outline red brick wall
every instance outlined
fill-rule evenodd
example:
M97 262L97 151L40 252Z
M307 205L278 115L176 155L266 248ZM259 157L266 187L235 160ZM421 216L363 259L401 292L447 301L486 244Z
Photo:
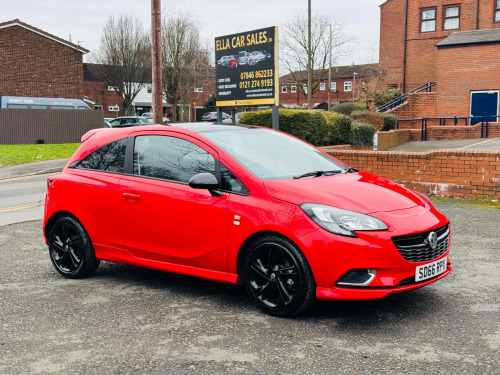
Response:
M93 100L97 100L99 104L103 105L104 115L108 117L115 117L124 116L124 110L123 99L114 91L109 91L107 83L100 81L84 81L84 89L85 95L89 97L89 99ZM108 109L109 106L114 106L118 105L120 109L119 112L110 112Z
M380 24L380 38L379 63L382 70L386 72L389 84L396 84L402 88L403 76L404 42L405 34L404 22L405 18L405 0L392 0L381 5Z
M471 91L496 90L500 90L500 60L498 56L500 44L493 45L473 46L457 48L443 48L438 50L437 69L438 82L437 89L437 99L436 104L439 109L438 116L470 116L470 99Z
M422 0L416 1L408 0L408 19L406 44L406 81L405 92L425 83L438 80L441 85L436 68L438 54L435 45L455 31L468 31L476 29L476 0ZM402 50L405 42L404 29L404 9L406 0L391 0L381 5L380 63L383 68L387 68L395 74L402 70ZM479 19L479 29L488 29L500 27L500 23L493 23L493 0L480 0ZM443 6L460 4L460 29L443 31ZM420 26L421 8L436 7L436 32L420 33ZM465 63L478 66L476 63L464 58Z
M84 98L82 53L78 51L19 26L13 26L0 29L0 96L36 96L41 97Z
M302 90L298 84L281 84L279 90L280 104L296 104L302 107L304 103L307 104L307 96L303 94ZM353 91L344 91L344 82L349 81L354 84L354 78L350 78L348 79L332 80L332 82L336 82L336 92L332 91L331 96L332 102L339 102L345 100L353 100ZM328 82L325 80L325 90L317 90L312 97L312 103L319 103L328 102ZM358 77L355 84L357 85L361 84L364 80ZM291 87L296 85L296 93L291 93ZM282 93L282 87L287 86L287 93Z
M392 131L380 132L379 131L378 136L377 149L379 151L384 151L396 146L409 142L410 142L411 138L411 130L390 130Z
M500 197L500 151L443 150L424 153L388 152L369 151L330 150L328 153L354 168L365 170L397 182L410 188L428 194L466 196L491 196Z
M393 114L402 119L409 118L432 117L437 117L436 102L436 92L421 92L414 94L409 94L407 102L406 102L392 110L388 111L388 112Z

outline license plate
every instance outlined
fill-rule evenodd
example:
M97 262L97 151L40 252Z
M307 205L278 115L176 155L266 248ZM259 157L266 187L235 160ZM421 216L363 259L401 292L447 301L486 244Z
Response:
M437 261L420 266L416 267L415 281L417 282L431 278L436 276L446 271L447 267L447 256Z

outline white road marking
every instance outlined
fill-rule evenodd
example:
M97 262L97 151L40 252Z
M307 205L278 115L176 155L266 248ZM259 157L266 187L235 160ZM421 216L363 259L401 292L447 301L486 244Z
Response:
M458 148L459 149L464 149L475 146L481 144L495 140L496 140L500 139L500 138L491 138L493 139L488 139L488 140L476 143L466 146Z

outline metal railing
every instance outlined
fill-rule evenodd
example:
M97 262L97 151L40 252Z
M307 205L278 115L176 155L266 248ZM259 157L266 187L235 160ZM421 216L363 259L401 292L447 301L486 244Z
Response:
M421 122L421 141L427 141L427 129L429 120L439 120L439 126L446 126L447 121L452 121L454 126L457 126L462 119L465 126L472 126L481 123L481 138L488 138L489 128L489 122L498 122L500 115L492 115L490 116L472 116L438 117L419 118L403 119L398 119L397 129L400 129L400 122L419 121Z
M426 83L412 90L405 93L386 103L381 106L378 107L373 110L375 112L382 112L388 110L386 109L391 109L403 103L407 100L409 94L422 92L423 91L430 92L432 88L432 87L436 85L436 82L429 82L431 83Z

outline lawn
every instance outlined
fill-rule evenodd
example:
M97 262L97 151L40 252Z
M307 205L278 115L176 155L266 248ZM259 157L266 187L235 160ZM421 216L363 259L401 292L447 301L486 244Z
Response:
M81 143L70 143L68 144L32 144L10 145L0 145L0 167L46 160L50 160L68 158L73 154L80 144Z

